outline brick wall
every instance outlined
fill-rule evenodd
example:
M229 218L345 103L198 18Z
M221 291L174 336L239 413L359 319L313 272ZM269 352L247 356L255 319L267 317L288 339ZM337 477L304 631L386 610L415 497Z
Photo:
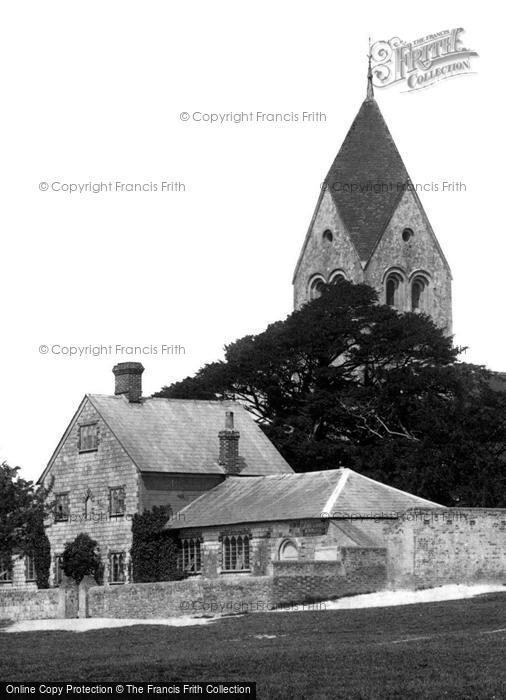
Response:
M61 609L59 589L31 590L23 590L19 589L7 590L3 587L0 591L0 620L15 620L56 618L62 616L60 613Z
M393 587L409 587L420 588L451 583L506 582L506 509L456 509L408 511L403 518L392 522L386 532L388 552L389 583Z
M365 548L347 547L340 549L340 559L336 561L276 561L273 565L274 569L273 584L275 604L300 603L308 601L318 601L350 595L377 591L386 587L386 550L382 548Z

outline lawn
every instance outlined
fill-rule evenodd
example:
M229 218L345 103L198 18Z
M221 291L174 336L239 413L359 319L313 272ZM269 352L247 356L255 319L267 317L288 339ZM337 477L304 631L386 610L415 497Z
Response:
M258 698L506 698L506 593L496 593L471 599L395 607L341 611L274 613L228 617L201 627L138 626L78 633L60 632L0 633L0 679L10 681L199 681L203 680L256 681Z

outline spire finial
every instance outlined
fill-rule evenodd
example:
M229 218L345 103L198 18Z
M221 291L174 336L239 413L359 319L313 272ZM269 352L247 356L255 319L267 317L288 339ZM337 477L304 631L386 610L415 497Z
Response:
M367 95L365 99L370 100L374 99L374 93L372 79L372 72L371 61L372 57L371 52L371 39L369 36L369 43L368 64L367 87Z

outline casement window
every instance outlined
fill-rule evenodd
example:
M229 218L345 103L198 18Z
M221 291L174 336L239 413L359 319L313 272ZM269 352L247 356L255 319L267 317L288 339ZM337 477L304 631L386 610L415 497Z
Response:
M0 557L0 584L8 584L12 583L13 579L12 570L12 560L11 556L5 555Z
M96 451L98 448L98 423L82 425L79 428L78 448L79 452L87 452Z
M33 554L27 554L24 559L25 565L25 581L36 581L35 559Z
M201 562L201 537L193 537L191 538L183 538L181 542L180 567L182 571L188 574L195 574L200 573L202 569Z
M125 489L123 485L118 487L114 487L109 489L109 511L111 517L120 516L124 515L125 511Z
M231 572L250 571L250 534L238 534L236 535L226 535L222 536L222 571Z
M125 568L126 556L124 552L111 552L109 555L109 580L111 584L120 584L125 583Z
M54 561L54 565L55 575L54 580L55 586L60 586L63 580L64 572L62 566L63 559L63 555L55 555Z
M55 494L55 509L54 513L55 517L55 522L66 521L69 519L69 494L67 491L66 493Z

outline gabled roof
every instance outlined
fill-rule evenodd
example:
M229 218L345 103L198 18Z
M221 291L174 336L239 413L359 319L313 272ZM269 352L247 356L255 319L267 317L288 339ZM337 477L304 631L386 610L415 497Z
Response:
M245 465L239 478L248 475L263 475L293 473L291 468L241 404L231 401L217 401L147 398L138 403L131 403L124 395L116 396L94 394L84 397L92 404L140 471L193 474L225 474L223 467L218 464L219 446L218 432L224 428L226 410L233 410L235 427L240 432L239 451ZM45 477L69 431L79 415L79 409L39 481Z
M363 103L325 179L325 184L333 199L362 261L368 260L378 239L382 233L403 191L402 186L410 182L410 178L376 101L372 98L368 98ZM354 191L342 191L345 186Z
M201 496L179 512L177 522L173 520L167 523L166 529L178 529L260 522L302 519L318 519L330 517L357 518L377 518L381 513L386 517L392 517L410 508L442 507L437 504L391 487L347 469L340 469L316 472L284 474L251 478L229 477L222 483Z

